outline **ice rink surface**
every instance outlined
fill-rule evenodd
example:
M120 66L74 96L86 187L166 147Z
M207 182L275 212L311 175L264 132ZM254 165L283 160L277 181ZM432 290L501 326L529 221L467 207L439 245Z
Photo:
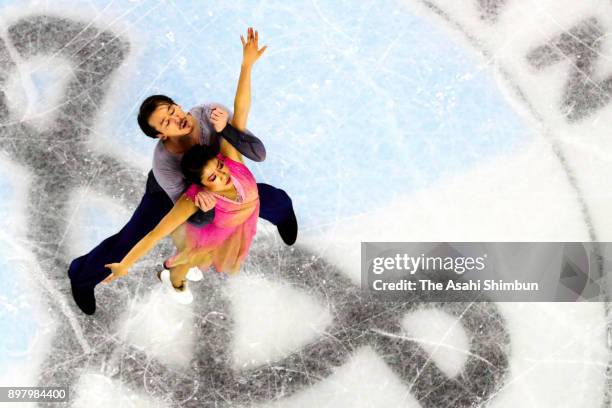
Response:
M608 407L610 403L610 350L608 346L608 303L512 303L432 304L413 299L397 304L376 303L359 290L360 241L612 241L611 194L610 190L612 94L612 4L608 1L443 0L198 2L142 0L40 1L0 0L0 240L0 386L71 386L73 407L191 407L216 406L301 407ZM72 302L66 271L68 262L118 230L127 220L142 194L155 143L141 134L134 117L142 98L154 93L166 93L186 108L208 101L232 105L241 57L240 34L253 25L269 48L254 68L249 128L267 144L267 161L249 165L258 180L281 187L291 194L301 227L296 247L285 248L272 226L263 221L242 274L227 280L211 274L193 288L196 299L189 307L173 304L161 292L153 271L173 249L167 241L123 279L97 289L98 309L93 317L84 317Z

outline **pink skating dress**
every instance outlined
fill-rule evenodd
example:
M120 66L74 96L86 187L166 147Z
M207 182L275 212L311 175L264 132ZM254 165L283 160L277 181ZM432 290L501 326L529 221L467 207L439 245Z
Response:
M203 271L207 271L212 264L218 272L237 273L247 255L256 231L257 221L260 205L256 182L252 174L245 165L220 154L216 157L227 166L233 183L238 195L237 200L231 200L215 193L217 199L214 218L212 223L199 227L186 223L178 228L184 228L184 233L179 235L184 242L177 243L177 248L183 248L165 262L168 268L188 263L191 267L197 266ZM193 201L198 193L205 188L194 184L187 189L184 194Z

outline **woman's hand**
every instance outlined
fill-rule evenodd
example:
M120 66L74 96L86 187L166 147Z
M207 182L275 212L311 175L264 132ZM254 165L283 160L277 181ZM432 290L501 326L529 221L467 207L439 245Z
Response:
M130 269L121 263L112 263L110 264L106 264L105 267L110 269L112 272L107 278L102 281L102 283L107 284L120 277L124 276L128 274L128 269Z
M205 212L209 211L216 206L216 198L211 192L207 191L200 191L196 196L194 202L196 206Z
M251 27L249 27L247 31L247 38L246 42L244 38L241 34L241 40L243 47L243 65L252 66L257 60L265 51L267 48L267 46L263 46L260 50L258 47L258 32Z
M229 116L228 112L218 107L216 107L211 110L211 114L210 119L216 132L222 132L228 122Z

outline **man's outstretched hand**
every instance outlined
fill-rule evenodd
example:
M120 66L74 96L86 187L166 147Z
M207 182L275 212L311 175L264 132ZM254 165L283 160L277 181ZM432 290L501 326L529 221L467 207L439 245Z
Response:
M258 32L251 27L249 27L247 31L247 38L246 42L242 35L240 36L243 47L243 63L250 66L254 64L260 56L264 53L268 46L264 46L259 50L258 43Z

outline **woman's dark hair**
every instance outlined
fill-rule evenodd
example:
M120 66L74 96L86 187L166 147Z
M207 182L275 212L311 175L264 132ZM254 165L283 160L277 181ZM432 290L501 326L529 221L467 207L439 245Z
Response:
M148 136L152 138L156 138L160 131L158 131L148 124L148 120L154 111L161 105L171 105L176 103L172 99L167 96L163 95L153 95L146 98L142 103L140 107L139 112L137 119L140 129Z
M181 169L184 177L188 183L202 185L201 178L201 174L203 169L208 162L209 161L217 156L220 150L219 143L215 143L211 146L197 145L193 146L186 152L181 161Z

